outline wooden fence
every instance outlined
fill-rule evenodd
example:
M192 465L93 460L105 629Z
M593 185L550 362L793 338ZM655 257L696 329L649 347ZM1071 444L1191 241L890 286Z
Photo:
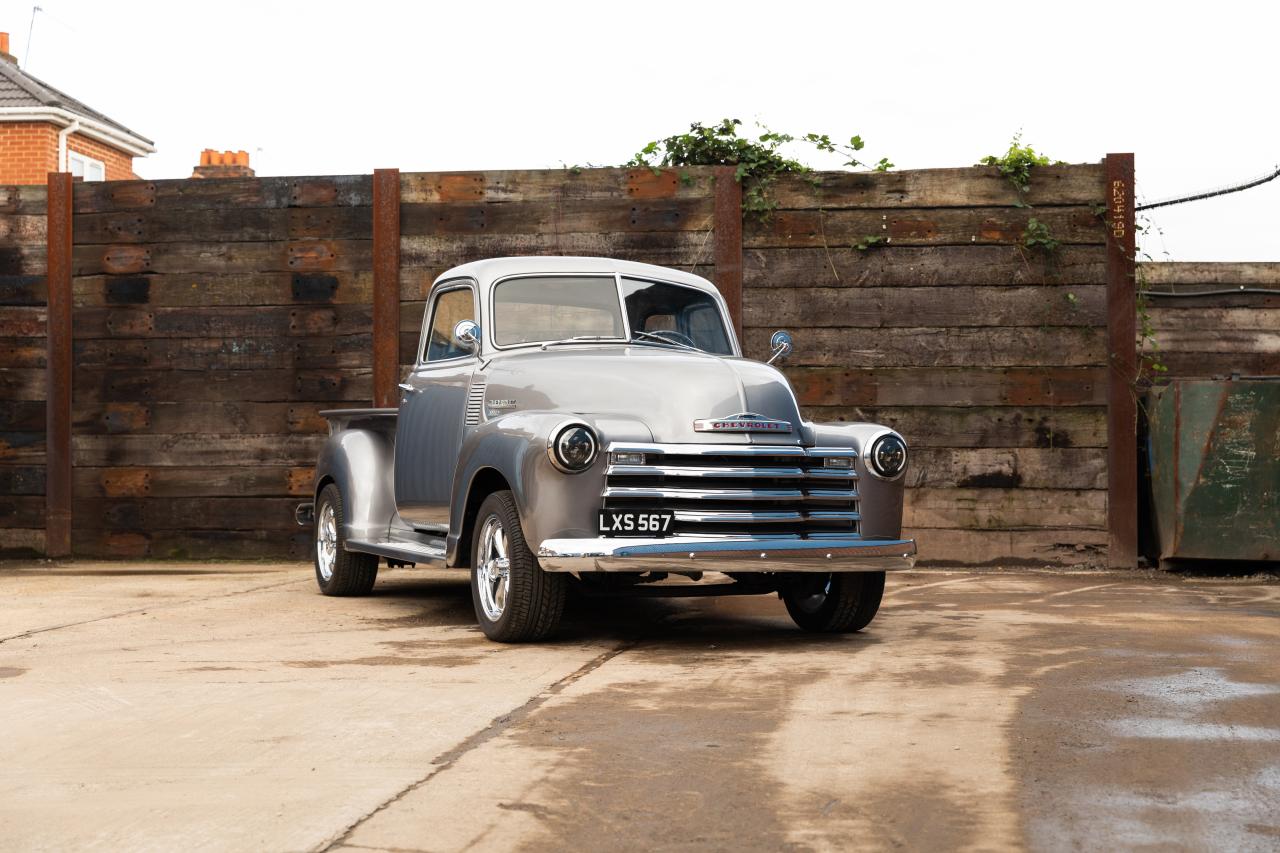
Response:
M2 270L0 376L9 438L0 551L65 553L40 535L50 508L38 489L44 386L73 389L71 549L76 555L122 557L305 557L309 537L292 523L292 507L310 488L310 466L325 431L319 408L389 402L416 344L426 292L435 275L465 260L512 254L599 254L680 267L716 280L734 311L749 357L763 357L773 328L795 332L798 352L784 365L810 418L882 420L901 429L915 449L906 513L925 562L1127 565L1129 532L1108 515L1108 490L1128 482L1108 430L1132 431L1131 414L1114 401L1132 352L1109 358L1132 316L1133 282L1122 251L1130 185L1108 165L1039 167L1024 199L992 168L974 168L871 174L823 173L779 181L772 189L780 207L768 218L741 217L741 193L728 168L398 174L386 169L372 176L160 181L74 185L74 238L61 248L41 231L44 191L0 189L0 243ZM44 242L75 301L72 323L49 340L74 339L74 374L45 380L42 322ZM1033 216L1063 245L1050 254L1023 247L1023 233Z
M1236 374L1280 376L1280 263L1191 263L1157 262L1141 264L1140 277L1149 294L1147 311L1159 359L1170 377L1210 377Z

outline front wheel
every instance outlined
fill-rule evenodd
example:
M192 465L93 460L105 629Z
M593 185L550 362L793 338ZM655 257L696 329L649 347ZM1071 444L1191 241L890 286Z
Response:
M558 628L567 595L567 576L543 571L524 538L512 493L505 490L493 493L481 504L474 526L471 579L473 603L480 627L490 640L513 643L541 640Z
M875 616L881 603L885 581L885 572L818 574L795 576L781 593L788 612L796 624L806 631L828 633L856 632L867 626Z

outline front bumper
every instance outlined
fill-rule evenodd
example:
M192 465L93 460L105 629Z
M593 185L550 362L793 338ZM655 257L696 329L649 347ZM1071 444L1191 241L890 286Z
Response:
M660 539L598 538L544 540L538 550L538 560L543 569L550 572L670 572L693 571L746 572L859 572L908 570L914 567L916 548L914 540L867 539L849 537L802 540L775 539L675 537Z

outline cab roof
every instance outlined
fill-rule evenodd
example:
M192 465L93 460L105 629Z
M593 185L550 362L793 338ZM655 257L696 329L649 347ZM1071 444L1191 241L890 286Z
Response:
M584 273L616 274L667 281L690 286L718 295L718 291L712 283L703 277L672 268L630 261L598 257L572 256L514 256L475 261L452 268L438 277L436 282L462 277L470 277L486 288L497 280L511 275L532 274Z

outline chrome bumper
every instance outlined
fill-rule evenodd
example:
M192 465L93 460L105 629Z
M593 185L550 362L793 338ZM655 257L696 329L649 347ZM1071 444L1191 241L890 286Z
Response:
M851 537L805 540L741 539L680 537L659 539L601 538L543 540L538 550L538 560L543 569L550 572L639 572L658 571L781 572L853 572L909 570L914 566L916 549L914 540L880 540Z

